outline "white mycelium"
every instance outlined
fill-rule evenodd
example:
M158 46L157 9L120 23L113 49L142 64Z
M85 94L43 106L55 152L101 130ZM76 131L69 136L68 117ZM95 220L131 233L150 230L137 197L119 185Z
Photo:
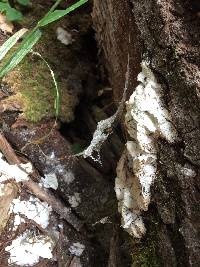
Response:
M43 178L41 178L41 184L46 188L51 188L55 190L57 190L58 186L58 182L56 174L52 172L52 173L45 174L45 177Z
M34 233L32 230L26 230L23 234L14 239L11 244L4 249L11 254L10 255L8 261L9 264L16 264L20 266L25 266L29 265L32 266L40 261L40 257L49 259L53 257L52 252L54 246L51 238L47 236ZM25 200L23 201L19 199L14 199L10 208L10 212L11 212L15 215L14 220L14 226L13 230L16 230L21 223L25 222L25 217L34 221L43 228L47 228L49 221L50 213L52 209L46 202L42 202L38 199L31 196L29 200Z
M142 62L142 71L138 76L138 80L140 83L136 88L126 105L127 112L125 118L126 127L132 140L127 142L125 150L118 164L117 171L117 176L115 186L116 195L119 202L119 211L122 215L122 226L131 234L138 238L142 237L146 230L144 224L140 215L142 210L146 211L150 202L150 188L156 177L157 165L157 148L156 141L159 137L164 138L169 142L174 142L177 138L177 134L175 129L171 122L170 115L165 106L162 99L162 90L161 86L156 80L155 76L149 68L147 62Z
M29 175L32 171L32 167L31 163L21 164L19 166L17 165L12 165L6 162L7 161L3 159L3 156L0 152L0 183L10 179L15 179L17 183L18 182L25 181L25 180L29 180Z
M11 245L6 247L5 250L10 253L10 256L8 260L8 263L12 265L23 266L32 266L38 263L41 256L41 258L50 259L53 257L52 252L53 248L53 244L52 240L48 237L43 235L35 235L30 231L28 230L22 234L12 241Z
M82 244L78 242L74 243L69 247L69 252L73 255L80 257L85 249L85 246Z
M45 229L48 226L49 222L49 217L52 210L52 209L46 202L42 202L38 199L34 197L31 196L29 200L27 201L22 201L19 199L14 199L11 206L10 211L17 215L23 215L29 219L33 220L38 224Z

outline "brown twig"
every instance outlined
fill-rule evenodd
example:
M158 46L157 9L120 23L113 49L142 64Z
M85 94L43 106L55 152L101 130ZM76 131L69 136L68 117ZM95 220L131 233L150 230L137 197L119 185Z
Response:
M59 214L61 218L65 220L71 225L79 232L83 225L83 223L72 213L71 208L66 207L61 201L55 198L52 194L52 193L45 191L41 188L40 189L39 185L31 180L24 182L25 187L28 189L35 195L40 199L47 202L52 208L55 212Z
M18 165L22 163L21 162L15 153L13 149L6 139L2 133L0 133L0 149L3 154L7 160L9 164L14 164Z
M66 207L59 199L56 199L54 195L49 191L45 191L35 182L30 179L28 181L24 181L23 184L27 189L31 191L31 193L38 197L39 199L48 203L56 213L58 213L62 219L63 219L71 225L78 231L83 227L83 223L73 214L71 208ZM0 133L0 149L6 158L9 163L9 164L13 164L20 165L21 163L20 159L18 158L13 149L6 139L2 133Z

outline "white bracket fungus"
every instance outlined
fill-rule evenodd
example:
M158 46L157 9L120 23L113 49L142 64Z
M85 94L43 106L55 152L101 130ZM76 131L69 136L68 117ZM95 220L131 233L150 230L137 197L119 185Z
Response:
M146 62L142 62L142 72L138 74L138 80L140 83L136 88L130 98L126 103L127 112L125 116L125 123L131 140L127 142L125 150L118 164L117 171L117 176L115 184L115 189L118 202L118 209L122 216L122 225L129 233L137 238L141 238L145 233L146 230L141 215L141 211L147 211L150 200L150 188L153 182L156 178L157 166L157 149L156 140L160 137L164 138L171 143L177 140L177 133L171 121L170 115L165 106L162 100L162 90L161 86L157 81L153 73Z

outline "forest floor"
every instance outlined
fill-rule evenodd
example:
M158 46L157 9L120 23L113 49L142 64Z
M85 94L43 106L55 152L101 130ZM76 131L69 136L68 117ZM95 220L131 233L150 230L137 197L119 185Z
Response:
M44 36L34 49L42 55L52 68L58 82L61 96L61 106L58 120L55 119L54 108L55 92L51 76L48 69L39 57L31 54L27 56L19 66L8 74L1 83L0 98L1 125L0 148L2 155L0 162L1 175L0 180L0 205L1 209L0 230L0 266L60 266L71 267L75 266L92 267L115 266L120 262L121 266L131 266L129 253L132 245L128 236L120 227L120 221L117 210L117 202L114 190L114 181L117 162L123 149L124 138L123 133L119 127L114 128L109 138L102 147L101 154L101 162L97 162L90 158L85 159L75 155L87 148L91 141L98 122L114 114L116 107L112 97L112 93L102 61L99 55L95 39L95 33L92 27L91 9L89 5L80 9L44 30ZM24 18L21 22L14 25L14 32L23 27L30 28L49 8L48 4L38 0L29 8L23 10ZM9 37L8 33L0 32L1 44Z

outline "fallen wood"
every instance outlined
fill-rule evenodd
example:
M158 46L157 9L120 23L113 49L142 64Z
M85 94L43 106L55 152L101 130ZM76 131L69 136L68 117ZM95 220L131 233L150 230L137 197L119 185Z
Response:
M72 226L78 231L83 227L83 222L80 221L72 212L71 208L66 207L60 200L56 199L52 193L49 190L45 191L35 182L31 180L31 177L28 181L24 181L23 184L24 188L25 187L32 192L31 193L38 197L39 199L48 203L57 214L59 214L62 219L63 219ZM19 166L21 163L20 159L18 158L13 149L6 139L2 133L0 133L0 149L10 164L15 164Z

